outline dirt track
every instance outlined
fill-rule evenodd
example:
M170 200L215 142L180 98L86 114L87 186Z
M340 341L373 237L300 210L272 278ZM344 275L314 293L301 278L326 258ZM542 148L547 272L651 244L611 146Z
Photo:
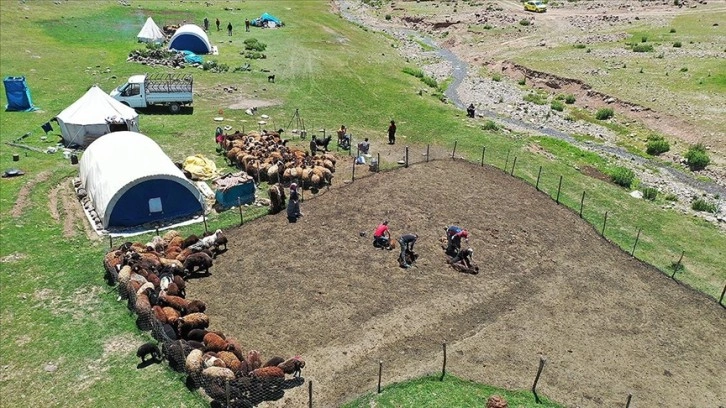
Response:
M549 360L537 391L569 406L621 406L631 391L638 406L717 406L725 404L726 311L707 297L683 287L604 241L591 227L541 193L499 171L459 162L439 161L362 179L303 203L304 218L297 224L288 224L283 214L265 217L228 233L230 250L218 258L210 276L190 283L187 297L207 300L212 326L240 339L246 348L259 350L263 357L301 355L308 363L302 375L315 383L315 406L333 407L375 388L379 358L385 363L384 385L441 369L441 341L449 342L448 371L467 379L512 388L529 389L540 355ZM438 239L447 223L460 223L472 232L471 244L483 272L476 276L458 274L445 265ZM396 254L371 247L371 230L383 218L389 218L394 236L411 231L421 236L416 248L421 255L416 268L404 271L396 266ZM288 390L284 399L267 406L301 407L307 403L307 386Z

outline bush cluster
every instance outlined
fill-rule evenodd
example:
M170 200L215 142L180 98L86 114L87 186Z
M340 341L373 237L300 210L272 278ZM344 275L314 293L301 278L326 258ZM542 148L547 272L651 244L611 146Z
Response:
M483 131L484 130L491 131L495 131L499 130L499 127L494 121L490 120L486 120L482 126Z
M558 100L555 100L551 102L551 109L557 111L562 112L564 109L564 104Z
M699 198L692 202L691 208L695 211L714 213L718 213L718 208L716 204L707 200Z
M635 178L635 175L633 171L627 168L623 167L615 167L610 173L611 180L616 184L624 187L629 188L632 184Z
M204 71L208 71L216 73L221 73L226 72L229 70L229 66L226 64L222 64L215 62L217 61L210 60L206 61L202 64L202 68Z
M632 47L633 52L651 52L655 49L654 48L652 44L637 44Z
M658 189L653 187L644 187L642 190L643 198L650 201L654 201L656 198L658 194Z
M530 25L530 21L526 19L523 19L519 21L519 24L523 26L528 26Z
M574 104L576 100L575 96L571 94L570 94L565 97L565 103L568 104Z
M404 73L411 75L418 78L423 78L424 74L422 70L417 68L408 67L404 67L403 70Z
M599 120L606 120L611 118L614 116L614 112L612 108L600 108L596 113L595 117Z
M260 52L265 51L266 47L266 44L260 42L256 39L254 38L250 38L245 40L244 39L245 49L245 50L252 51L256 51Z
M703 144L699 143L690 147L685 156L689 168L694 171L701 170L705 168L710 162L710 159Z
M653 136L649 138L647 143L646 152L651 155L659 155L666 152L670 150L670 145L662 136L658 135L659 136Z

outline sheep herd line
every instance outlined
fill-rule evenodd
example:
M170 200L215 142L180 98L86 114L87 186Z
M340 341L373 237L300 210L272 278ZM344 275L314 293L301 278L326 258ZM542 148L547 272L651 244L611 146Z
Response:
M137 325L141 331L150 331L153 337L163 345L160 351L155 343L146 343L138 349L137 355L144 365L150 355L153 362L168 361L171 368L187 374L187 385L194 389L201 387L212 400L223 406L252 407L263 401L278 400L284 396L284 390L304 384L300 375L305 363L298 355L291 358L273 357L265 362L256 350L244 351L238 340L219 331L211 330L205 302L197 299L187 299L185 290L188 278L194 275L208 275L214 259L227 248L227 239L220 230L198 237L194 235L185 238L173 229L162 236L156 236L148 243L126 242L105 254L103 262L107 281L116 285L120 300L127 300L129 309L137 315Z
M331 154L326 152L318 155L293 147L286 147L287 141L282 139L279 132L262 130L262 132L250 131L246 133L236 132L232 134L217 135L220 153L223 153L231 165L236 165L259 182L267 182L271 185L277 183L288 185L293 182L299 182L302 188L320 188L326 185L331 185L337 159Z

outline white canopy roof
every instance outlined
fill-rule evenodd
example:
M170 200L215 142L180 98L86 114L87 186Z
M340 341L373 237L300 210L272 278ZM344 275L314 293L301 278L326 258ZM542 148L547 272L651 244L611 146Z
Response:
M151 179L161 179L172 180L188 190L196 197L197 203L204 202L201 193L192 182L187 179L182 172L153 140L142 134L128 131L111 133L93 142L84 152L80 161L80 179L94 205L99 218L103 221L104 226L108 225L110 213L116 203L127 190L144 181Z
M163 42L165 39L165 35L151 17L148 17L144 25L140 31L137 36L138 41L141 42L151 43L152 42Z
M56 116L64 139L67 143L72 144L84 145L86 136L97 137L110 133L110 125L114 123L125 125L130 131L138 131L138 115L135 110L112 98L97 86L93 86L80 98Z

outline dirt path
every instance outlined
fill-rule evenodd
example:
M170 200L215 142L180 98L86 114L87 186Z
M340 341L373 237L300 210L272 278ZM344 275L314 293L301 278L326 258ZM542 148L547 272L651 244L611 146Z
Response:
M529 389L539 356L545 356L549 362L537 390L566 405L587 407L618 406L631 391L642 406L715 406L726 399L720 379L726 377L726 313L713 300L684 287L604 241L589 225L533 188L497 170L457 161L439 161L364 178L303 203L304 217L296 224L288 224L283 214L263 218L227 232L231 250L218 258L210 277L196 280L188 286L188 297L206 300L213 328L238 337L246 348L259 350L263 357L301 355L308 363L302 375L315 383L315 406L333 407L375 388L379 358L385 363L384 385L440 370L442 341L449 342L448 370L460 377L510 388ZM481 275L462 275L447 267L438 241L444 226L453 222L469 227L476 260L482 267ZM421 255L416 267L405 271L396 266L396 253L371 248L371 231L382 218L389 218L394 236L413 231L422 236L416 246ZM307 386L287 390L285 398L266 407L300 407L307 403ZM461 182L469 186L462 196Z
M20 189L15 203L11 212L11 216L14 218L18 218L22 216L23 212L30 204L30 195L33 189L37 184L45 182L51 176L51 172L47 171L39 173Z

